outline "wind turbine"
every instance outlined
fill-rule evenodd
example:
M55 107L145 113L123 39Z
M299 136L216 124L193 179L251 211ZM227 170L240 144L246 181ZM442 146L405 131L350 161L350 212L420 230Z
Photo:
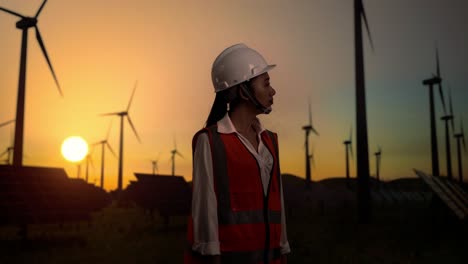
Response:
M105 151L106 145L111 152L114 156L115 158L116 156L116 155L109 143L108 140L112 123L110 123L107 133L107 135L105 139L100 141L93 144L93 146L100 144L101 146L101 170L100 185L101 189L104 189L104 169L105 155Z
M447 171L447 175L448 179L452 179L453 178L452 174L451 153L450 135L451 135L448 122L450 121L451 127L452 127L452 131L454 131L454 119L452 101L451 96L450 89L450 87L448 91L449 93L449 109L450 113L445 115L441 117L441 120L445 121L445 128L446 138L445 136L446 142L446 155Z
M358 216L359 222L364 223L369 223L371 216L371 201L369 181L369 172L368 141L367 126L366 107L365 88L364 65L362 29L362 19L364 21L372 49L373 49L373 44L369 28L365 11L363 5L362 0L354 0L354 19L355 41L355 66L356 88L356 109L357 159L357 181L358 185L357 192Z
M158 153L158 158L155 160L151 160L152 164L152 172L154 176L156 173L157 170L158 172L158 166L159 156L160 156Z
M6 164L10 165L11 163L11 156L13 149L14 148L10 146L8 147L7 147L5 151L1 153L0 152L0 157L2 157L6 154L7 155L6 159L2 160L2 162L6 162Z
M5 151L0 154L0 157L4 156L6 153L7 157L4 161L9 165L11 164L11 158L13 149L12 145L8 146ZM14 122L16 120L12 119L14 120L11 120L4 122L0 124L0 127L7 126L9 124ZM12 138L13 140L13 137Z
M378 146L378 151L373 154L376 156L376 177L377 181L380 181L380 171L381 157L382 151L380 146Z
M180 156L182 158L184 158L182 154L177 150L175 138L174 139L174 149L172 150L171 151L172 170L172 176L175 176L175 156L176 154Z
M429 95L430 117L431 144L432 169L432 176L440 176L438 154L437 133L435 119L434 93L433 90L434 85L438 85L441 99L444 111L446 114L443 92L441 83L442 81L440 73L438 50L436 46L436 65L437 75L433 75L433 77L428 79L423 80L423 85L427 85L429 88Z
M91 165L94 170L94 165L93 163L92 156L91 156L94 149L91 152L86 155L86 163L85 180L87 184L88 182L89 170L89 166L91 163Z
M311 131L318 136L319 135L317 131L315 129L312 124L311 106L310 101L310 99L308 103L309 117L309 124L302 127L302 128L305 132L305 158L306 164L305 162L306 176L306 188L308 189L310 188L311 180L310 158L309 151L309 135Z
M463 125L462 119L460 117L460 133L455 134L454 136L456 139L457 143L457 147L458 165L459 179L460 183L463 183L463 178L462 161L462 157L460 147L460 140L463 145L463 149L465 154L467 153L464 134Z
M20 67L18 89L17 105L14 144L13 159L13 166L22 166L23 147L24 129L24 117L25 99L26 77L27 46L28 42L28 29L34 27L36 34L36 38L50 69L61 96L63 96L58 80L54 71L45 47L37 24L38 22L38 17L47 1L48 0L44 0L34 17L27 17L13 11L0 7L0 10L15 16L22 18L16 23L16 27L22 31L22 41L21 48Z
M139 136L132 122L128 112L130 108L135 91L137 86L137 82L135 82L135 85L128 105L125 111L111 113L101 114L104 116L111 115L115 115L120 116L120 141L119 156L118 177L118 187L117 189L120 193L122 190L122 184L123 178L122 174L123 166L123 143L124 121L124 117L127 117L127 119L136 137L141 144L141 141Z
M349 163L349 153L351 154L351 158L353 158L352 138L352 128L351 126L349 139L344 141L343 143L345 146L345 150L346 168L346 179L348 187L350 186L350 182Z

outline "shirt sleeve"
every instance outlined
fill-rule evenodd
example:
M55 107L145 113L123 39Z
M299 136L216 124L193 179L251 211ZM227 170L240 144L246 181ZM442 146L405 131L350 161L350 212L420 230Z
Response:
M214 189L213 172L213 168L210 145L207 134L205 133L198 136L195 148L193 162L193 183L192 206L194 244L191 249L203 255L220 255L220 248L218 232L217 204L216 195Z
M285 254L290 253L290 246L287 237L286 224L285 209L284 202L282 184L282 180L280 175L281 187L281 227L280 246L280 250L281 254Z

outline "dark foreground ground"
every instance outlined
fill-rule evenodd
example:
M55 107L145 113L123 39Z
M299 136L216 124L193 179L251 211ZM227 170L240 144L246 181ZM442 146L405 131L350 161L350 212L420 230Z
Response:
M459 221L442 204L435 202L380 204L374 206L372 222L366 225L361 225L356 222L355 203L338 201L331 203L320 201L324 197L316 195L321 191L315 186L315 194L305 195L303 201L290 201L287 208L288 235L292 250L288 258L290 263L468 263L468 234L467 221ZM90 222L70 223L59 225L45 225L29 226L29 240L22 241L15 226L0 226L0 263L131 263L182 263L185 241L186 217L172 217L168 227L164 228L164 221L157 214L152 217L139 208L133 206L125 208L118 207L114 204L94 214ZM296 198L302 196L295 192Z

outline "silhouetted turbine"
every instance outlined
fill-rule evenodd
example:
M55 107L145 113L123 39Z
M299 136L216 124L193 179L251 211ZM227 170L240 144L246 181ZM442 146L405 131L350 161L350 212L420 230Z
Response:
M107 133L106 137L105 139L100 141L93 144L93 146L100 144L101 146L101 168L100 185L101 189L104 189L104 172L105 154L105 150L106 146L108 147L112 154L116 157L116 155L109 143L108 140L112 123L110 123Z
M465 138L463 128L463 123L461 117L460 119L460 133L455 134L454 137L456 138L457 146L458 166L459 178L459 182L462 183L463 183L463 179L462 160L462 156L460 146L460 140L462 144L465 155L467 151L466 148Z
M378 151L373 154L376 156L376 177L377 181L380 181L380 170L381 158L382 150L381 152L381 148L379 145L378 150Z
M350 132L349 139L344 141L343 143L345 146L345 153L346 171L346 179L348 187L350 186L350 182L349 163L349 153L351 153L351 158L353 158L352 138L352 128L351 126Z
M157 170L158 170L158 160L153 160L151 161L152 163L152 174L155 175Z
M371 214L371 208L369 180L369 167L367 124L366 111L365 85L364 68L363 48L362 37L362 20L364 20L371 46L373 50L372 40L362 0L354 0L354 19L355 41L355 63L356 85L356 119L357 133L357 178L358 186L357 190L358 212L358 216L359 222L364 223L370 222Z
M172 150L171 151L172 170L172 176L175 176L175 155L179 155L182 158L184 158L182 154L177 150L175 138L174 141L174 149Z
M317 131L315 129L312 124L311 106L310 101L310 99L308 103L309 119L309 124L302 127L302 128L305 132L305 158L306 164L305 162L306 168L306 188L310 188L311 178L310 158L309 151L309 135L311 131L318 136L319 135Z
M48 0L44 0L42 4L34 17L27 17L10 10L0 7L0 10L10 14L21 18L21 20L16 23L16 27L22 30L22 38L21 51L20 66L18 90L15 133L14 141L13 164L15 166L22 166L23 147L24 129L24 114L25 98L26 76L27 47L28 39L28 29L34 26L36 33L36 38L43 53L54 78L56 84L61 95L63 96L59 83L49 58L37 25L38 20L37 19L47 1Z
M11 160L13 149L12 143L9 147L7 147L5 151L0 154L0 157L4 156L6 153L7 157L5 160L2 160L8 164L8 165L12 164ZM7 122L0 123L0 128L8 125L9 124L13 123L16 120L12 119L14 120L5 121ZM12 135L12 139L13 141L13 137Z
M434 85L439 85L439 91L444 111L444 115L446 113L444 100L442 86L441 84L442 80L440 76L440 71L438 51L436 47L436 61L437 75L433 75L433 77L425 80L423 80L423 85L427 85L429 88L429 95L430 117L430 122L431 144L431 150L432 172L432 176L440 176L439 162L438 157L438 153L437 134L435 118L434 94L433 89Z
M451 156L451 152L450 135L451 135L448 122L451 121L450 123L452 128L452 131L454 131L454 119L452 102L450 90L449 88L449 107L450 113L441 117L441 120L445 121L445 125L446 153L447 175L448 179L452 179L453 177L452 171Z
M13 147L9 146L11 147L7 147L5 151L0 154L0 158L4 156L5 155L7 155L6 159L2 161L9 165L11 164L11 159L13 148Z
M93 161L91 155L93 153L88 153L86 156L86 169L85 176L85 180L88 184L89 168L90 163L94 170L94 166Z
M125 111L112 113L102 114L103 115L115 115L120 116L120 141L119 156L118 177L118 187L117 189L119 192L122 191L122 185L123 177L122 173L123 169L123 143L124 121L124 117L127 117L127 119L135 135L140 143L141 143L141 141L128 113L128 112L130 108L135 91L137 86L137 82L136 82L127 108Z

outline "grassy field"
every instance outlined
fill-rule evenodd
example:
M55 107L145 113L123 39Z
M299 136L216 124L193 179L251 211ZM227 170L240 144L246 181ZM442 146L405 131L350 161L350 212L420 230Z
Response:
M353 205L336 208L322 208L302 205L289 210L288 223L288 231L292 252L289 256L289 263L468 263L468 244L466 224L446 215L450 214L441 207L439 213L424 206L391 206L374 208L372 223L367 225L357 225ZM0 227L0 263L181 263L185 244L185 217L172 217L168 228L164 228L163 220L157 216L152 217L137 207L120 208L113 205L95 214L89 222L71 223L60 225L47 225L29 226L29 240L21 242L17 227Z

